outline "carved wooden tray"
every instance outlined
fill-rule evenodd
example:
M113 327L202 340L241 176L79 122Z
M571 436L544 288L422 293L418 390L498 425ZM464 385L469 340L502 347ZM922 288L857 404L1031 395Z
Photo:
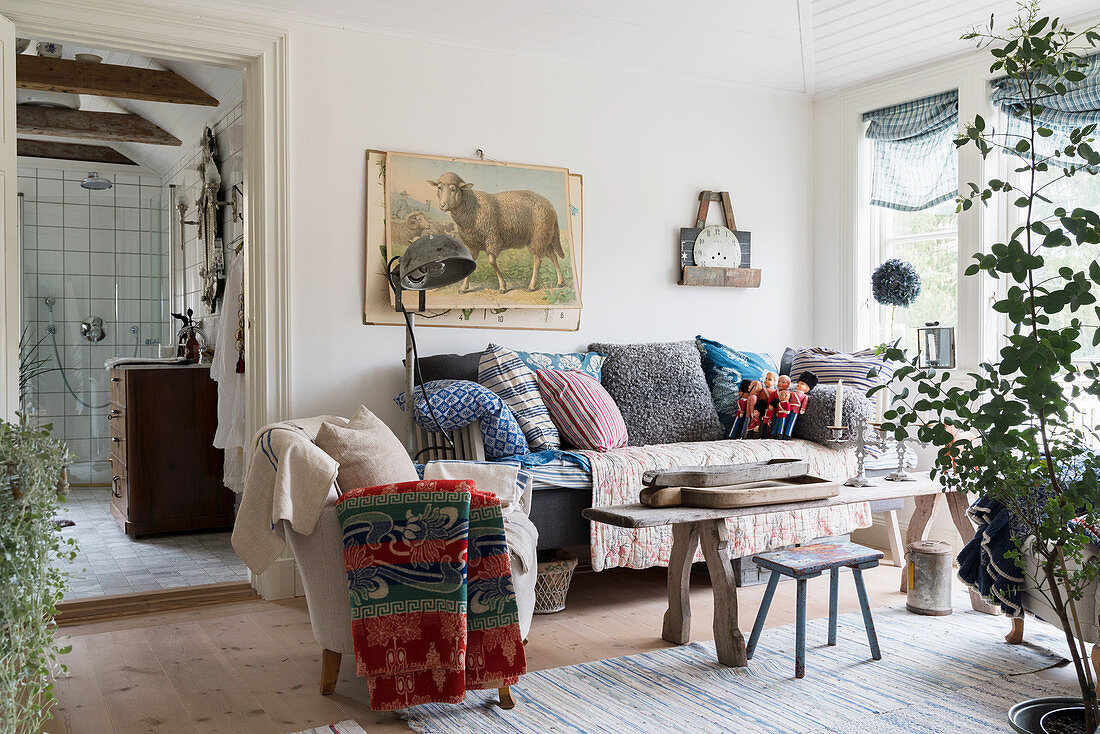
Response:
M641 503L651 507L663 507L684 506L721 509L823 499L837 496L841 488L838 482L807 474L798 476L749 482L717 487L648 487L642 490L640 497Z

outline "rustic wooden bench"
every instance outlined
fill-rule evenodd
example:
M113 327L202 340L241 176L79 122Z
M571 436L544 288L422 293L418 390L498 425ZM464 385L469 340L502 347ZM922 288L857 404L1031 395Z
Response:
M714 604L714 634L718 660L730 667L745 667L747 663L745 639L738 626L736 589L731 564L730 546L726 519L743 516L911 497L924 497L930 499L925 503L929 508L942 487L925 477L913 482L891 482L880 479L878 486L858 488L842 487L839 495L826 499L737 508L711 509L684 507L653 508L638 504L588 508L581 513L586 519L626 528L638 528L671 525L673 539L668 570L668 588L669 606L664 616L661 638L677 644L687 644L690 640L690 609L688 592L692 562L700 543L711 581ZM971 538L974 531L963 513Z

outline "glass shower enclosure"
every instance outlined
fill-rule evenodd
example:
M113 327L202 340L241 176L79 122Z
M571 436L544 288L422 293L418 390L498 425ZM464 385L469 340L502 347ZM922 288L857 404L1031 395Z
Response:
M30 176L20 169L20 218L23 340L51 370L30 381L21 410L39 424L53 423L54 435L66 441L74 462L70 467L70 482L75 486L110 485L109 377L104 364L113 357L158 357L160 344L169 344L169 263L166 202L161 187L138 185L136 176L102 176L114 184L107 189L89 190L70 172L33 170Z

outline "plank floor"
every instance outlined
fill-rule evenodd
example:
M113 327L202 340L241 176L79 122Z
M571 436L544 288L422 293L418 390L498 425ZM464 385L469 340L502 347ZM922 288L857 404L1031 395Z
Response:
M410 731L396 715L371 712L364 683L355 677L353 660L345 656L335 695L325 698L318 693L321 651L313 637L303 599L280 602L251 601L65 627L61 635L73 649L64 659L70 674L56 681L58 704L46 731L52 734L169 733L283 734L353 718L371 734ZM556 667L669 647L660 637L662 615L667 606L664 569L620 570L575 575L565 612L535 617L526 651L530 669ZM886 565L864 573L872 607L895 605L905 600L897 590L899 569ZM692 576L692 635L695 640L712 639L710 589L704 573ZM787 580L780 585L768 619L768 627L794 623L794 583ZM765 585L739 589L740 627L749 635ZM810 581L808 612L811 619L828 614L827 575ZM841 612L858 610L856 594L846 574L841 584Z

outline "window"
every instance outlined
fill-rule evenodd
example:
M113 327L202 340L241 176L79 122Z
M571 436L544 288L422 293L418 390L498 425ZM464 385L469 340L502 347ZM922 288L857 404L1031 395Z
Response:
M936 321L942 326L956 327L958 323L958 240L956 206L955 201L947 201L919 212L903 212L876 206L870 208L872 220L871 269L890 258L901 259L914 265L921 278L921 293L909 308L899 308L873 303L871 310L871 344L891 343L900 339L900 346L911 354L917 354L917 328Z
M959 245L955 198L958 193L958 155L953 142L958 126L958 91L951 91L865 113L865 143L866 178L862 211L866 212L859 265L860 290L868 307L860 321L861 342L874 345L897 342L913 356L917 349L917 328L930 323L953 327L958 325ZM884 260L899 259L912 264L921 278L921 292L910 307L883 306L870 297L870 275Z

